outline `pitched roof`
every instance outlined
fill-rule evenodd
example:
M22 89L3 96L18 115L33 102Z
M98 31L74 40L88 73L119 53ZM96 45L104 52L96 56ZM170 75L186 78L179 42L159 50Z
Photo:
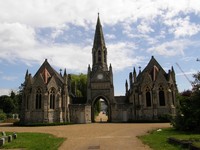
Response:
M156 69L157 71L163 73L161 74L166 75L166 72L164 70L154 57L153 55L151 58L151 59L147 65L142 72L138 74L137 79L137 80L141 80L140 79L143 73L144 75L145 72L149 72L149 73L153 70L151 69Z
M43 78L45 83L47 83L47 78L49 78L53 76L57 77L61 82L63 82L63 78L61 76L58 72L54 70L48 62L46 58L44 62L34 76L35 79L38 75L42 75Z

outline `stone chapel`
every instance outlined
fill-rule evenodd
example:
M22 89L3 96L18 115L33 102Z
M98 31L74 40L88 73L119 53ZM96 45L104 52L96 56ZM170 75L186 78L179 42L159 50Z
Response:
M175 74L173 67L166 73L153 56L145 68L137 73L135 67L129 75L129 81L125 81L126 92L124 96L114 96L114 90L112 66L111 64L107 65L107 50L99 15L97 21L92 51L92 66L88 65L87 80L87 100L83 102L78 101L76 97L71 91L70 75L65 70L63 75L53 69L46 59L34 76L32 76L27 70L25 77L21 110L21 116L20 121L23 123L46 123L61 122L84 123L88 123L95 122L95 105L98 100L103 100L107 106L107 112L106 114L108 118L107 122L126 122L132 120L155 120L164 115L176 115L176 107L178 104L176 100L177 87L176 83Z

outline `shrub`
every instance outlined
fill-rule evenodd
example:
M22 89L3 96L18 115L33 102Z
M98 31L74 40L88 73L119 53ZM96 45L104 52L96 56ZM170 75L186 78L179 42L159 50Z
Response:
M0 121L2 121L6 119L7 117L5 113L4 114L3 110L0 109Z
M200 132L200 72L198 72L195 76L194 74L195 80L193 83L193 91L189 92L187 91L183 92L181 96L178 97L178 98L180 102L180 106L178 114L172 122L172 124L175 128L179 130L190 131Z

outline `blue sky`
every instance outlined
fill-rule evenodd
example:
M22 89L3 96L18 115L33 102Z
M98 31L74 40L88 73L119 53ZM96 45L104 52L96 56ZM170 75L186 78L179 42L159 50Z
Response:
M177 66L177 62L190 80L193 80L192 75L199 70L200 62L195 60L200 57L200 0L132 0L100 0L102 1L86 0L82 1L78 0L6 0L0 2L0 95L7 94L12 90L17 90L20 85L24 82L24 78L27 68L33 76L45 59L59 72L60 69L66 68L68 73L86 73L88 64L91 64L92 55L91 54L95 28L98 11L100 14L100 18L103 28L108 54L108 63L112 63L114 74L115 95L124 95L125 91L125 80L129 77L129 72L133 71L134 66L137 72L140 65L143 70L153 55L166 72L173 66L176 73L177 84L180 91L191 89L191 85Z

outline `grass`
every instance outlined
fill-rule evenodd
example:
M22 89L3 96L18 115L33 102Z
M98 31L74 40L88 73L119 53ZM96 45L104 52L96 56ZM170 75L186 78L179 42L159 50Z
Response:
M63 138L58 138L54 136L49 134L39 133L17 133L17 139L14 140L10 143L6 143L3 147L0 147L6 149L21 148L25 148L27 150L42 150L40 149L47 150L57 150L59 146L63 143L65 139ZM5 133L8 135L9 135L9 133ZM10 134L12 134L11 132Z
M193 145L199 147L200 147L200 142L194 142Z
M166 150L183 150L183 148L178 145L172 145L167 142L167 138L170 137L174 137L180 139L196 139L200 140L200 134L196 134L185 132L176 131L175 129L171 128L166 128L168 129L163 129L160 131L154 131L150 132L150 134L138 137L144 142L142 143L149 145L152 149L157 150L161 150L159 149ZM195 145L200 143L196 142Z

